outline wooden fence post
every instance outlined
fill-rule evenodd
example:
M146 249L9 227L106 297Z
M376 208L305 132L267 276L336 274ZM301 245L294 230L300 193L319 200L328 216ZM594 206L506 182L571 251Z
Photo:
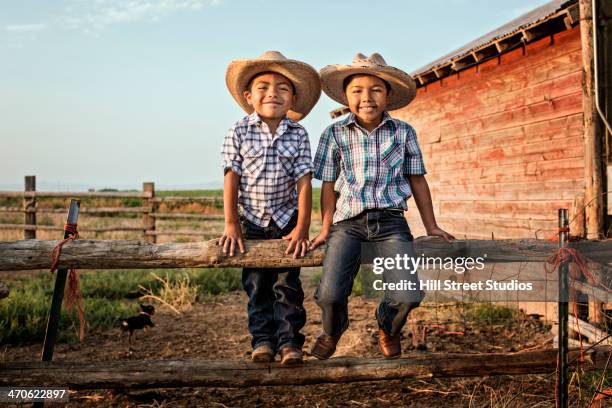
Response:
M143 192L146 192L150 193L150 198L144 198L145 206L148 207L150 212L147 212L143 213L143 218L144 240L152 243L156 243L156 235L150 233L155 233L155 218L151 216L150 217L150 213L155 211L155 205L154 201L155 193L154 182L143 182Z
M583 121L585 173L585 202L590 204L585 208L587 239L599 239L603 229L604 212L603 179L601 152L601 122L596 111L594 89L595 84L594 71L594 51L593 43L592 0L579 0L582 60L583 75L582 84L582 99Z
M26 227L31 225L36 226L36 197L26 197L24 194L23 205L24 212L25 218L25 223ZM36 192L36 176L25 176L25 192ZM36 239L36 230L24 229L24 239Z

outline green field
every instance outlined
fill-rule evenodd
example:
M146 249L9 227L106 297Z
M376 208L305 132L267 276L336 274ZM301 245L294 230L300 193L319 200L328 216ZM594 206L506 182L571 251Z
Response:
M106 330L119 327L119 319L139 313L138 298L140 285L158 294L163 284L153 276L167 277L170 283L188 277L189 284L197 294L197 301L203 301L220 294L240 289L240 269L197 269L112 270L80 271L81 288L84 299L86 317L90 331ZM0 301L0 344L18 344L43 341L46 323L55 277L47 271L36 274L9 280L10 296ZM65 308L62 308L58 341L77 342L76 328L72 325ZM77 316L72 316L72 321L78 321Z

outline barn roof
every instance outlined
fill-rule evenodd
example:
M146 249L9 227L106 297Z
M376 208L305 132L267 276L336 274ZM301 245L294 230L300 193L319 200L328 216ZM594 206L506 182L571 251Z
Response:
M572 27L579 22L578 0L554 0L533 10L474 40L460 48L451 52L411 73L420 86L444 77L515 48L524 44Z

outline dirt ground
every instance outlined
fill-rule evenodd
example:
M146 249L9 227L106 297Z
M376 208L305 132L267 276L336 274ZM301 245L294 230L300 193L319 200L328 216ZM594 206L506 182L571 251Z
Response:
M71 392L68 406L133 407L443 407L491 407L554 406L554 380L551 375L439 380L406 380L301 386L255 387L245 389L207 388L157 389L131 391L107 391ZM199 303L179 317L160 306L153 318L156 327L146 333L139 333L132 356L126 356L127 342L119 337L119 329L103 332L91 332L81 344L57 344L54 356L54 361L101 361L130 359L160 359L193 358L217 360L250 360L250 337L247 330L246 294L234 291L206 303ZM497 352L551 347L550 327L537 319L515 319L505 325L447 322L457 317L442 306L417 308L412 318L414 322L426 322L429 328L423 343L417 351L412 343L413 330L407 324L402 344L405 357L418 353L441 352ZM352 296L350 303L350 327L341 340L335 357L348 356L355 357L382 358L377 346L376 323L373 316L377 300ZM309 350L320 330L320 312L313 300L314 287L308 276L312 271L305 270L303 280L306 296L307 324L304 330L306 337L305 351ZM5 361L38 360L41 344L27 346L6 348L2 354Z

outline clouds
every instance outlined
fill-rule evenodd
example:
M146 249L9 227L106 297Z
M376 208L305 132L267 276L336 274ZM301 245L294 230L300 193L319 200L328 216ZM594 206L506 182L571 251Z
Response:
M64 27L81 30L91 33L99 32L113 25L141 22L155 23L177 12L189 12L198 11L207 6L214 6L219 4L219 0L97 0L93 1L71 0L65 8L61 22Z
M193 13L198 12L207 7L219 6L223 0L64 0L63 4L57 3L47 8L45 18L36 18L40 21L11 21L0 27L0 31L7 34L4 38L0 38L0 48L22 48L27 44L40 38L40 32L54 32L58 30L74 30L97 38L106 30L114 26L128 24L149 24L156 23L168 18L177 13Z
M48 27L44 24L14 24L10 25L3 26L5 31L18 33L33 32L45 30Z
M48 28L47 24L31 23L25 24L8 24L0 28L0 32L4 31L8 34L4 37L0 37L0 48L5 49L12 49L16 50L24 48L25 43L36 38L38 33Z

